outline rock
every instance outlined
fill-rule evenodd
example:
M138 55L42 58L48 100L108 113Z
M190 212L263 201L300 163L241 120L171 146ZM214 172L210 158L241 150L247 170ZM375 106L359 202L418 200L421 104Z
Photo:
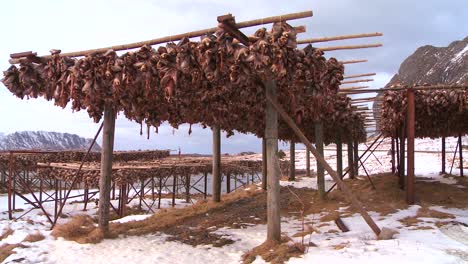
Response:
M399 234L399 232L393 229L388 228L384 227L383 227L380 233L377 238L379 240L386 240L393 239L393 235L398 234Z

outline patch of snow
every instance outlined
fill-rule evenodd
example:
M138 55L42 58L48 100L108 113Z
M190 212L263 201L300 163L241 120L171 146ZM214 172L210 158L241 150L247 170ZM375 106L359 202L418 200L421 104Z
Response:
M454 63L456 62L464 56L465 52L467 52L468 50L468 43L461 51L456 54L455 55L451 60L451 62L455 62Z
M116 223L124 223L134 221L140 221L145 219L153 215L148 214L145 214L143 215L132 215L126 216L122 218L111 221L111 222Z

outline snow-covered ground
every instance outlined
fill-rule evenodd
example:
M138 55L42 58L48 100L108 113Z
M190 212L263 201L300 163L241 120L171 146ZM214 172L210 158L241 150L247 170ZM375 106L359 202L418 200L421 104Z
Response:
M338 232L334 222L320 222L321 214L307 215L304 221L310 223L316 231L305 237L306 242L312 241L318 247L309 247L303 257L290 259L287 263L399 263L468 263L468 227L458 223L468 224L468 201L465 209L460 209L434 206L429 209L452 214L456 218L450 219L454 224L437 227L436 222L441 219L426 218L410 228L397 220L410 216L415 216L420 206L416 205L389 215L382 217L376 212L369 213L379 226L392 228L400 232L391 240L376 240L374 234L358 214L342 218L351 231L346 233ZM29 233L40 232L45 235L45 239L34 243L23 242L28 248L15 248L16 253L8 257L3 263L58 263L62 264L101 263L239 263L243 254L264 241L266 237L266 226L249 224L240 229L222 228L212 232L229 236L235 243L221 247L203 246L194 247L177 241L167 241L168 236L160 233L135 237L120 237L116 239L107 239L97 244L80 244L62 239L56 239L51 236L46 218L37 211L33 211L20 220L9 221L6 213L0 213L0 233L9 228L14 230L13 234L0 241L0 246L6 243L20 243ZM447 184L457 184L456 176L446 177L439 175L441 164L439 153L416 153L416 175ZM389 144L385 141L375 153L380 163L374 157L370 157L365 164L369 173L389 172L390 168ZM290 237L301 231L302 225L298 218L282 218L282 231ZM316 188L315 178L302 178L295 182L281 182L282 186L289 185L299 188ZM418 141L415 149L437 151L441 141L424 140ZM89 211L81 211L81 204L67 205L66 212L70 215L84 213L93 214L97 211L93 202ZM305 169L305 153L301 150L297 150L297 169ZM149 215L137 215L115 220L120 222L144 219ZM325 153L328 161L335 167L335 152L331 150ZM5 210L6 196L0 196L0 210ZM447 147L453 150L456 144L455 140L448 140ZM170 200L164 200L162 205L170 207ZM265 263L258 256L254 263ZM179 199L178 206L188 205ZM327 185L332 184L331 179L327 176ZM454 174L459 173L454 165ZM310 165L315 168L313 158ZM334 148L332 144L326 148ZM302 238L294 238L297 242ZM363 144L359 149L365 149ZM61 219L62 223L68 219ZM448 153L447 158L452 158Z

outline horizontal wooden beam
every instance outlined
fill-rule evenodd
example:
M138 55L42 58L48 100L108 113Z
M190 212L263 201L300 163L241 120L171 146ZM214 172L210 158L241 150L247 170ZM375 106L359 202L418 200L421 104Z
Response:
M384 46L380 43L376 43L376 44L355 45L343 46L339 46L323 47L316 48L322 51L327 51L344 50L359 49L370 48L374 48Z
M369 82L374 81L374 79L359 79L359 80L343 81L342 80L341 84L350 84L354 83Z
M354 78L363 77L374 76L377 74L375 73L366 73L362 74L348 75L347 75L343 77L343 79L347 79Z
M379 32L378 32L373 33L355 34L349 35L345 35L328 37L312 38L308 39L300 40L296 43L301 44L306 44L322 42L335 41L340 40L353 39L371 37L383 36L383 34Z
M340 87L339 91L348 91L357 90L369 88L369 86L353 86L351 87Z
M119 51L139 48L146 45L153 45L176 41L180 40L184 38L191 38L213 33L217 31L219 27L210 28L174 35L143 41L120 45L111 46L102 48L79 51L75 52L61 53L60 56L74 57L85 56L94 53L98 53L105 52L109 50ZM268 17L247 21L236 23L236 28L244 28L278 22L282 22L290 20L305 18L313 16L313 11L305 11L301 12ZM12 64L20 63L20 59L11 59L10 62ZM42 57L46 59L51 58L51 55L47 55Z
M339 61L339 63L344 64L348 64L361 63L368 62L368 60L366 59L361 59L357 60L349 60Z

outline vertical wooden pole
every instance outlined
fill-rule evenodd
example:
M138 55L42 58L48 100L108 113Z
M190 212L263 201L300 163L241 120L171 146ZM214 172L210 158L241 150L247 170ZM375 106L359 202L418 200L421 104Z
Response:
M342 145L341 132L342 131L338 130L336 140L336 147L337 165L337 173L340 178L342 178L343 172L343 162L342 149Z
M263 190L267 190L267 156L266 151L267 153L266 144L266 139L264 136L262 139L262 188Z
M359 176L359 155L358 148L359 144L358 140L354 140L353 145L353 162L354 168L353 166L354 171L354 175L355 177Z
M391 142L391 162L392 170L392 174L395 174L396 170L395 165L395 140L393 136L392 135Z
M414 151L415 129L415 95L413 89L407 89L407 105L408 103L407 112L407 154L408 160L407 169L406 194L406 199L408 204L414 204L415 200L415 194L414 185L415 181L414 168L415 159Z
M267 152L267 173L268 177L267 200L267 240L280 242L281 238L280 211L280 195L279 174L279 170L277 158L278 146L278 114L271 102L267 100L266 111L266 120L265 133ZM272 80L266 80L264 84L267 96L276 99L277 96L276 91L276 83Z
M463 166L463 158L462 151L463 153L462 141L462 137L460 133L458 138L459 152L460 168L460 176L463 177L464 177Z
M310 160L310 151L308 147L306 147L306 175L307 177L311 177Z
M352 139L349 139L347 143L347 147L348 161L348 167L349 175L350 179L354 179L355 178L354 171L353 153L353 146Z
M212 127L213 135L213 141L212 172L212 178L213 176L212 183L212 189L213 196L212 198L214 202L220 202L221 198L221 145L220 140L221 142L220 130L219 126L214 126Z
M446 172L446 151L445 142L446 144L445 136L442 136L441 140L442 146L441 145L442 149L442 158L441 156L442 165L441 174L445 174Z
M400 171L399 178L399 184L401 189L404 189L405 187L405 161L406 163L405 154L405 140L406 142L405 135L405 128L404 124L403 124L400 131L400 162L399 173Z
M113 151L114 145L115 123L116 115L112 105L106 103L104 111L104 121L102 145L101 160L101 167L99 185L99 227L102 232L105 236L108 234L109 228L109 211L110 201L111 181L112 171Z
M290 166L289 177L289 181L294 181L295 179L295 169L296 171L295 164L295 142L296 141L292 140L290 142Z
M315 129L315 136L316 146L317 150L322 157L324 156L323 137L323 124L320 120L319 122L316 122L314 127ZM324 199L326 194L325 191L325 187L324 170L323 166L317 161L317 183L318 191L320 199Z

